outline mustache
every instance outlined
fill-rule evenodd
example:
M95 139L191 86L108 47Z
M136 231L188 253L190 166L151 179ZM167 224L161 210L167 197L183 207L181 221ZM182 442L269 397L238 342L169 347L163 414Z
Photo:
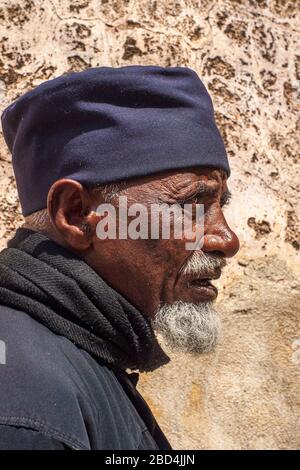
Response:
M205 253L201 251L195 251L185 262L182 266L180 270L180 274L187 275L197 275L201 276L208 275L217 271L221 269L226 266L226 259L219 255L212 253Z

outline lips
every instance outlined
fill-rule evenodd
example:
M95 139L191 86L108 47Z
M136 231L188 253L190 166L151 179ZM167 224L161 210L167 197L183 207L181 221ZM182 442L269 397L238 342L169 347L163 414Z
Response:
M201 280L195 280L189 283L188 288L192 289L207 300L213 300L217 297L218 293L218 292L217 288L213 285L211 283L208 279L205 279Z
M195 277L195 275L190 277L188 280L188 288L193 289L198 294L206 300L214 300L218 294L218 290L211 282L212 279L218 279L221 275L221 269L219 268L212 272L203 274L203 275Z

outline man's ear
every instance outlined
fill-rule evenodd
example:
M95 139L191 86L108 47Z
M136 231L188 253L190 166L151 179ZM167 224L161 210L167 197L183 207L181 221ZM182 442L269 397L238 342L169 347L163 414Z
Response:
M93 235L95 229L94 225L95 223L93 215L91 211L91 199L88 190L78 182L70 179L59 179L51 187L48 193L47 204L48 213L52 223L62 239L72 248L78 251L83 251L89 249L92 243Z

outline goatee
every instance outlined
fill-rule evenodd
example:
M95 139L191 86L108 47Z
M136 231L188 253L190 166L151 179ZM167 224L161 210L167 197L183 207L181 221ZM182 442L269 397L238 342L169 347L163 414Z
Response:
M160 333L165 343L171 350L198 355L211 351L215 348L217 341L220 325L219 317L213 306L212 302L204 302L197 304L179 301L172 304L168 304L164 305L158 309L152 321L153 330Z

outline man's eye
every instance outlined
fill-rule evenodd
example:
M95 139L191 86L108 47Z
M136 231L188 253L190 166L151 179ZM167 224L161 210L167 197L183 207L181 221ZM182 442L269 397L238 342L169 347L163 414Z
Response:
M221 202L220 200L221 207L227 206L230 202L232 196L231 193L227 193L221 197Z

